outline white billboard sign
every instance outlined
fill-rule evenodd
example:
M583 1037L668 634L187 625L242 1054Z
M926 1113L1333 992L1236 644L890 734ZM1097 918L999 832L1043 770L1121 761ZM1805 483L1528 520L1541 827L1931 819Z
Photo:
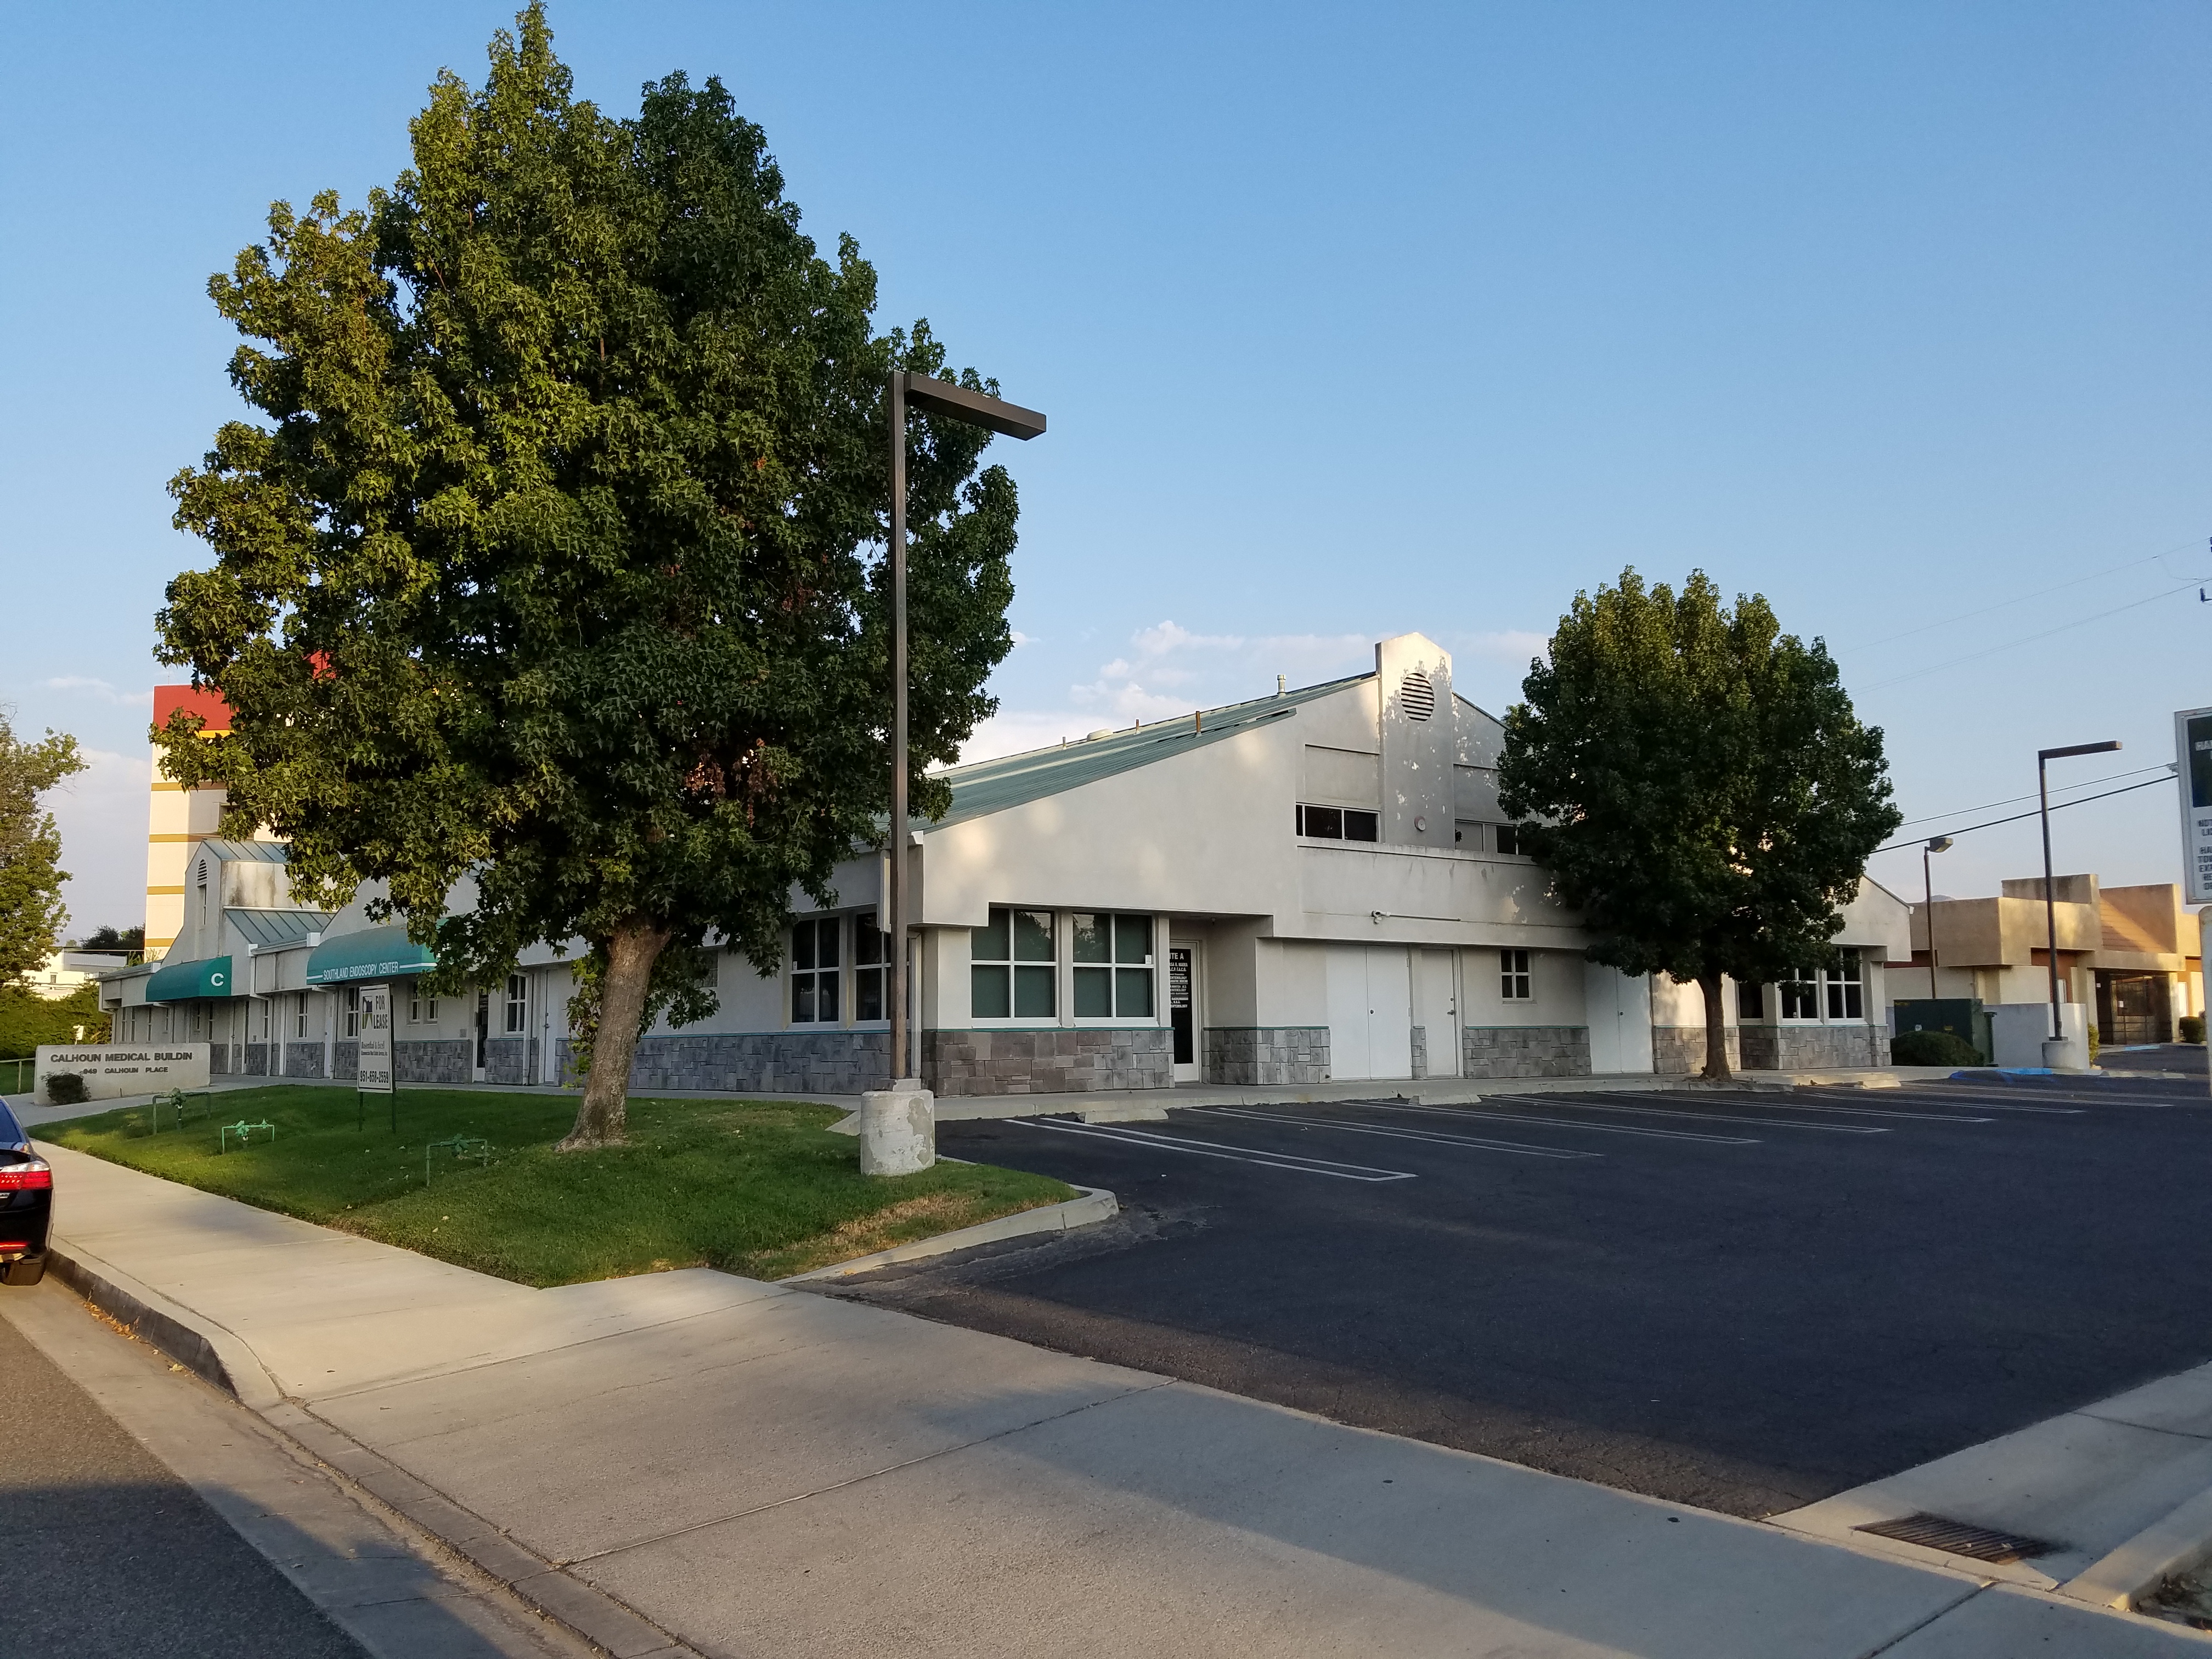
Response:
M391 992L388 984L362 987L359 993L358 1057L356 1073L357 1089L365 1092L393 1092L395 1085L393 1071Z
M36 1097L40 1104L52 1104L47 1091L47 1078L57 1073L73 1074L83 1079L88 1099L106 1099L161 1093L175 1089L202 1090L210 1085L211 1044L202 1042L138 1047L122 1045L40 1045L35 1048L34 1070Z
M2177 769L2182 824L2185 898L2190 903L2212 903L2212 708L2178 712L2175 716Z

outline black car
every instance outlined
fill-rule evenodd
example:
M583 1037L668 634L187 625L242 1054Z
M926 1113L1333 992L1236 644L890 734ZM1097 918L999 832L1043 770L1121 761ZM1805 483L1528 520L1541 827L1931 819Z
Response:
M52 1214L53 1180L51 1166L34 1153L29 1139L5 1103L0 1101L0 1282L11 1285L36 1285L43 1278Z

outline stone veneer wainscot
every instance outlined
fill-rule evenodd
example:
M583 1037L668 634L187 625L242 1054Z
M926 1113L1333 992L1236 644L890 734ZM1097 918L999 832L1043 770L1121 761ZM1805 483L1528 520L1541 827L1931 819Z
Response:
M1589 1076L1591 1065L1588 1029L1580 1025L1532 1025L1468 1026L1462 1029L1462 1075L1470 1079L1501 1079Z
M1316 1085L1328 1080L1331 1057L1330 1034L1327 1026L1207 1028L1204 1030L1204 1078L1208 1084L1269 1086Z
M931 1030L923 1034L923 1081L939 1096L990 1096L1065 1093L1169 1087L1172 1081L1172 1032L1166 1027Z

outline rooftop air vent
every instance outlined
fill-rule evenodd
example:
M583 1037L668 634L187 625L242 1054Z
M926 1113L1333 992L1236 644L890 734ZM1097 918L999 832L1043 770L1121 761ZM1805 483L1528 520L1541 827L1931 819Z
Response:
M1102 728L1087 732L1085 741L1092 741L1109 738L1117 735L1114 728Z
M1425 673L1418 670L1409 670L1403 677L1401 686L1401 706L1407 718L1417 721L1427 721L1435 712L1436 698L1432 685Z

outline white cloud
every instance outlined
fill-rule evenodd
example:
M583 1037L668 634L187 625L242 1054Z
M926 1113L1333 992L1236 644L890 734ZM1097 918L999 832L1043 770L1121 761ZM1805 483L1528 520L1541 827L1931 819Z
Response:
M136 692L122 691L105 679L88 677L66 676L50 678L42 683L43 689L58 691L87 693L115 706L150 706L152 699L151 686Z

